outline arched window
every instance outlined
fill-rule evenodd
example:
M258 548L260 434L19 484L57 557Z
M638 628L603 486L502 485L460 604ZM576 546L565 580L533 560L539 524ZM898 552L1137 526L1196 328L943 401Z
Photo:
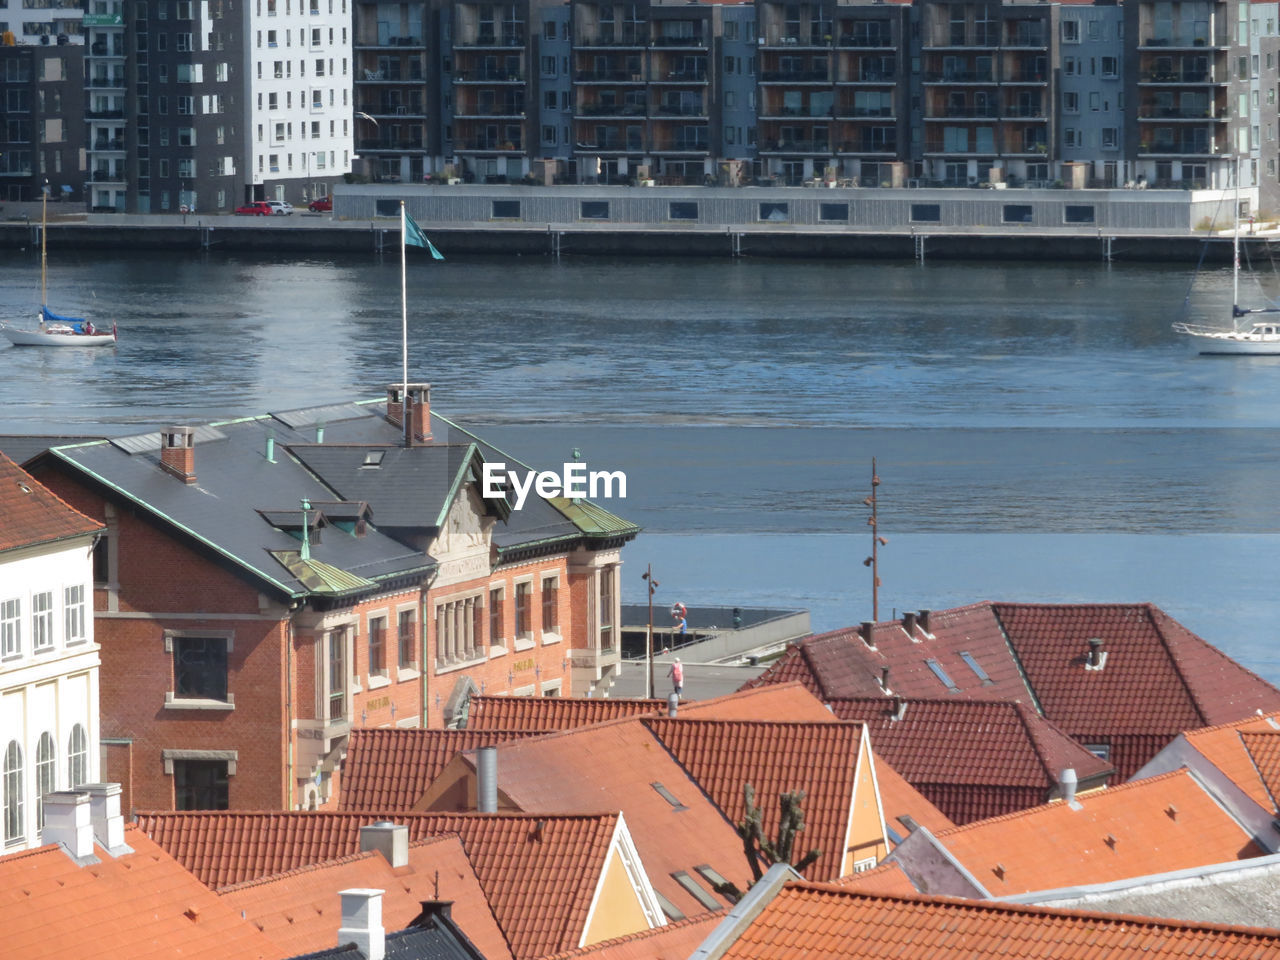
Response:
M9 742L4 757L2 778L4 799L4 841L6 845L21 842L24 838L24 793L22 752L17 740Z
M88 781L88 750L87 737L83 725L75 724L72 729L68 744L68 789L72 789Z
M38 740L36 766L37 790L37 829L44 829L44 795L56 791L56 749L52 735L45 731Z

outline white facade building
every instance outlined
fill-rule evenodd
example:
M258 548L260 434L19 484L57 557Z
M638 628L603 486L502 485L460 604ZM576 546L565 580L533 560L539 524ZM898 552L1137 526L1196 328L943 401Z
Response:
M100 762L99 685L99 648L94 639L92 551L101 526L55 497L9 460L0 454L0 851L8 852L40 846L44 794L98 781Z
M353 146L352 115L352 83L351 0L253 0L248 14L246 88L246 199L286 200L295 204L331 193L331 185L351 169Z

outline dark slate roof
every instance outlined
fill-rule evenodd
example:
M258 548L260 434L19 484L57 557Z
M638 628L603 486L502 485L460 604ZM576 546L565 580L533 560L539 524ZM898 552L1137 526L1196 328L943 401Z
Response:
M429 926L416 926L400 931L387 933L385 937L385 960L485 960L482 956L452 924L438 924L428 920ZM310 953L293 958L293 960L366 960L365 955L352 944L344 944L322 951Z
M21 465L54 446L88 441L102 438L95 436L24 435L0 435L0 451L17 463Z
M160 432L58 445L32 462L33 469L57 468L88 475L113 496L130 501L230 567L289 596L353 594L400 577L418 577L436 563L422 551L423 540L441 523L462 484L477 480L485 457L517 463L444 418L432 415L432 443L411 448L401 447L401 429L386 419L383 404L362 401L200 425L195 428L194 484L187 484L160 468ZM583 529L548 502L532 494L521 511L512 511L500 500L491 510L499 519L492 536L501 554L551 544L568 548L575 539L630 539L639 529L622 521L609 522L607 511L592 511L592 527ZM310 546L310 563L300 561L301 499L310 499L314 510L333 521L368 518L361 536L352 524L327 524ZM44 448L50 438L33 438L29 448ZM267 460L267 439L274 440L274 459ZM378 466L364 466L372 452Z

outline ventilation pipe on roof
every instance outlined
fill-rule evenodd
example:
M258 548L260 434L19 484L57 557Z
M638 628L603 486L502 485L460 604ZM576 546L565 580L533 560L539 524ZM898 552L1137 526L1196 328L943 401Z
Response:
M79 789L89 794L90 800L90 818L92 831L98 843L105 848L114 857L129 850L124 841L124 820L121 814L121 785L117 783L94 783L80 785Z
M265 456L267 461L271 463L275 463L275 437L269 434L266 438L266 445Z
M908 612L904 611L902 618L902 624L903 628L909 637L914 639L914 632L916 627L917 615L913 612Z
M860 637L867 646L874 649L875 645L873 635L874 621L863 621L860 626L858 632Z
M338 931L338 946L353 944L366 960L385 960L385 933L382 923L382 900L384 890L353 888L338 892L341 899L341 925Z
M1102 638L1095 637L1087 639L1089 649L1087 657L1087 667L1091 669L1100 669L1105 665L1106 654L1103 649L1104 641Z
M886 665L881 667L881 673L880 684L883 692L888 693L890 689L889 685L890 671L890 667Z
M921 609L918 614L918 620L921 631L925 634L931 636L930 625L931 610L927 609Z
M408 829L406 825L401 825L386 821L380 821L360 828L359 832L360 852L375 851L380 853L392 868L408 866Z
M907 700L901 696L894 696L894 709L891 718L894 721L902 721L905 717L907 706Z
M1078 782L1077 774L1074 768L1068 767L1061 772L1059 783L1063 801L1069 805L1074 804Z
M477 764L477 811L483 813L496 813L498 808L497 801L497 746L485 746L478 749Z
M668 717L674 718L678 716L679 694L672 692L667 699L667 703Z
M325 423L318 423L316 426L316 443L320 444L324 443L324 439Z
M43 844L58 843L66 849L69 855L78 860L93 856L94 850L94 841L89 794L74 790L46 793L43 798L44 823L41 834Z

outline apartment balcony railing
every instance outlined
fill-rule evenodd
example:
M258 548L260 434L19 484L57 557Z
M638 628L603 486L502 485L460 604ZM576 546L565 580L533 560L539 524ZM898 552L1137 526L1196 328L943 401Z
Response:
M1176 32L1166 37L1157 38L1151 35L1147 35L1139 39L1139 48L1165 48L1179 47L1186 48L1204 48L1210 46L1210 37L1207 28L1201 31Z
M459 48L476 47L524 47L527 41L526 34L522 31L517 32L509 32L498 35L482 35L470 38L454 40L454 46Z
M1225 146L1220 146L1211 139L1205 138L1184 137L1171 140L1159 140L1152 142L1139 144L1138 152L1142 155L1223 155L1228 153L1229 149Z
M831 108L805 107L766 107L759 112L762 117L778 117L812 119L825 119L831 116Z
M472 118L495 118L524 119L526 115L522 104L509 104L481 108L459 105L455 107L454 117L459 119Z
M946 107L939 112L926 115L925 120L964 119L992 119L1000 117L1000 110L994 105L977 107Z
M927 83L995 83L993 71L987 70L979 71L971 70L950 70L946 71L927 71L923 80Z
M1226 108L1208 109L1189 109L1146 106L1139 109L1138 120L1184 119L1189 120L1224 120L1229 118L1229 112Z
M765 82L831 82L829 70L767 70L760 73L760 81Z
M422 137L403 137L399 138L378 138L362 139L357 142L357 149L361 151L388 151L421 150L424 144Z
M890 48L896 46L892 37L875 34L864 34L855 33L841 35L838 40L838 45L842 47L881 48Z
M655 72L652 82L657 83L707 83L707 75L705 70L689 71L671 71L663 72L659 70Z
M523 83L527 77L524 71L496 70L479 69L481 70L470 70L456 71L453 75L454 82L463 83Z
M830 139L775 139L763 141L759 148L761 152L778 153L812 154L817 153L830 153Z
M654 117L671 118L690 117L699 118L704 118L708 115L706 108L700 105L693 106L685 105L678 106L658 106L651 112Z
M124 75L109 77L91 77L88 82L88 86L92 88L99 89L107 88L122 89L126 86L126 81Z
M1020 28L1006 33L1005 46L1010 47L1020 47L1041 48L1047 46L1047 33L1042 29L1032 28L1034 29Z
M1045 73L1038 71L1020 71L1014 71L1008 76L1004 78L1005 82L1010 83L1046 83L1048 78Z
M643 151L643 141L637 137L624 140L620 138L606 138L602 140L586 140L578 141L575 145L576 152L581 153L593 152L608 153L638 153Z
M627 117L644 116L647 108L642 104L587 104L578 107L575 111L575 116L589 117L612 116Z
M1225 73L1222 80L1215 79L1215 72L1211 70L1195 69L1186 70L1156 70L1140 72L1139 81L1145 83L1187 83L1192 84L1215 83L1228 83Z
M1015 105L1008 105L1000 109L1000 115L1007 119L1040 120L1047 120L1047 114L1043 107L1031 107Z
M124 138L117 138L115 139L103 139L92 141L91 151L122 151L126 149Z
M642 32L625 32L621 34L597 34L593 36L582 36L575 39L578 47L642 47L648 45L648 36Z
M515 152L522 150L522 138L502 138L479 137L470 139L455 140L455 149L465 151Z
M842 141L837 144L837 152L842 153L897 154L897 144L896 139L862 139L860 140L850 140Z
M658 140L652 146L653 152L670 152L692 153L709 151L709 141L705 138L698 139L677 139L668 141Z
M124 109L109 109L107 110L86 110L85 115L86 119L122 119L124 116Z
M690 36L658 36L653 39L652 46L668 48L672 47L705 48L708 42L701 33Z
M384 83L415 82L419 83L423 82L423 72L419 69L411 69L407 71L393 70L375 70L365 69L356 75L356 82L361 83L384 82Z
M891 119L895 115L893 107L859 107L848 105L836 105L836 115L843 118L865 119L869 118L882 119Z
M636 72L607 70L605 71L578 71L574 78L576 82L606 82L629 83L644 83L644 74Z

